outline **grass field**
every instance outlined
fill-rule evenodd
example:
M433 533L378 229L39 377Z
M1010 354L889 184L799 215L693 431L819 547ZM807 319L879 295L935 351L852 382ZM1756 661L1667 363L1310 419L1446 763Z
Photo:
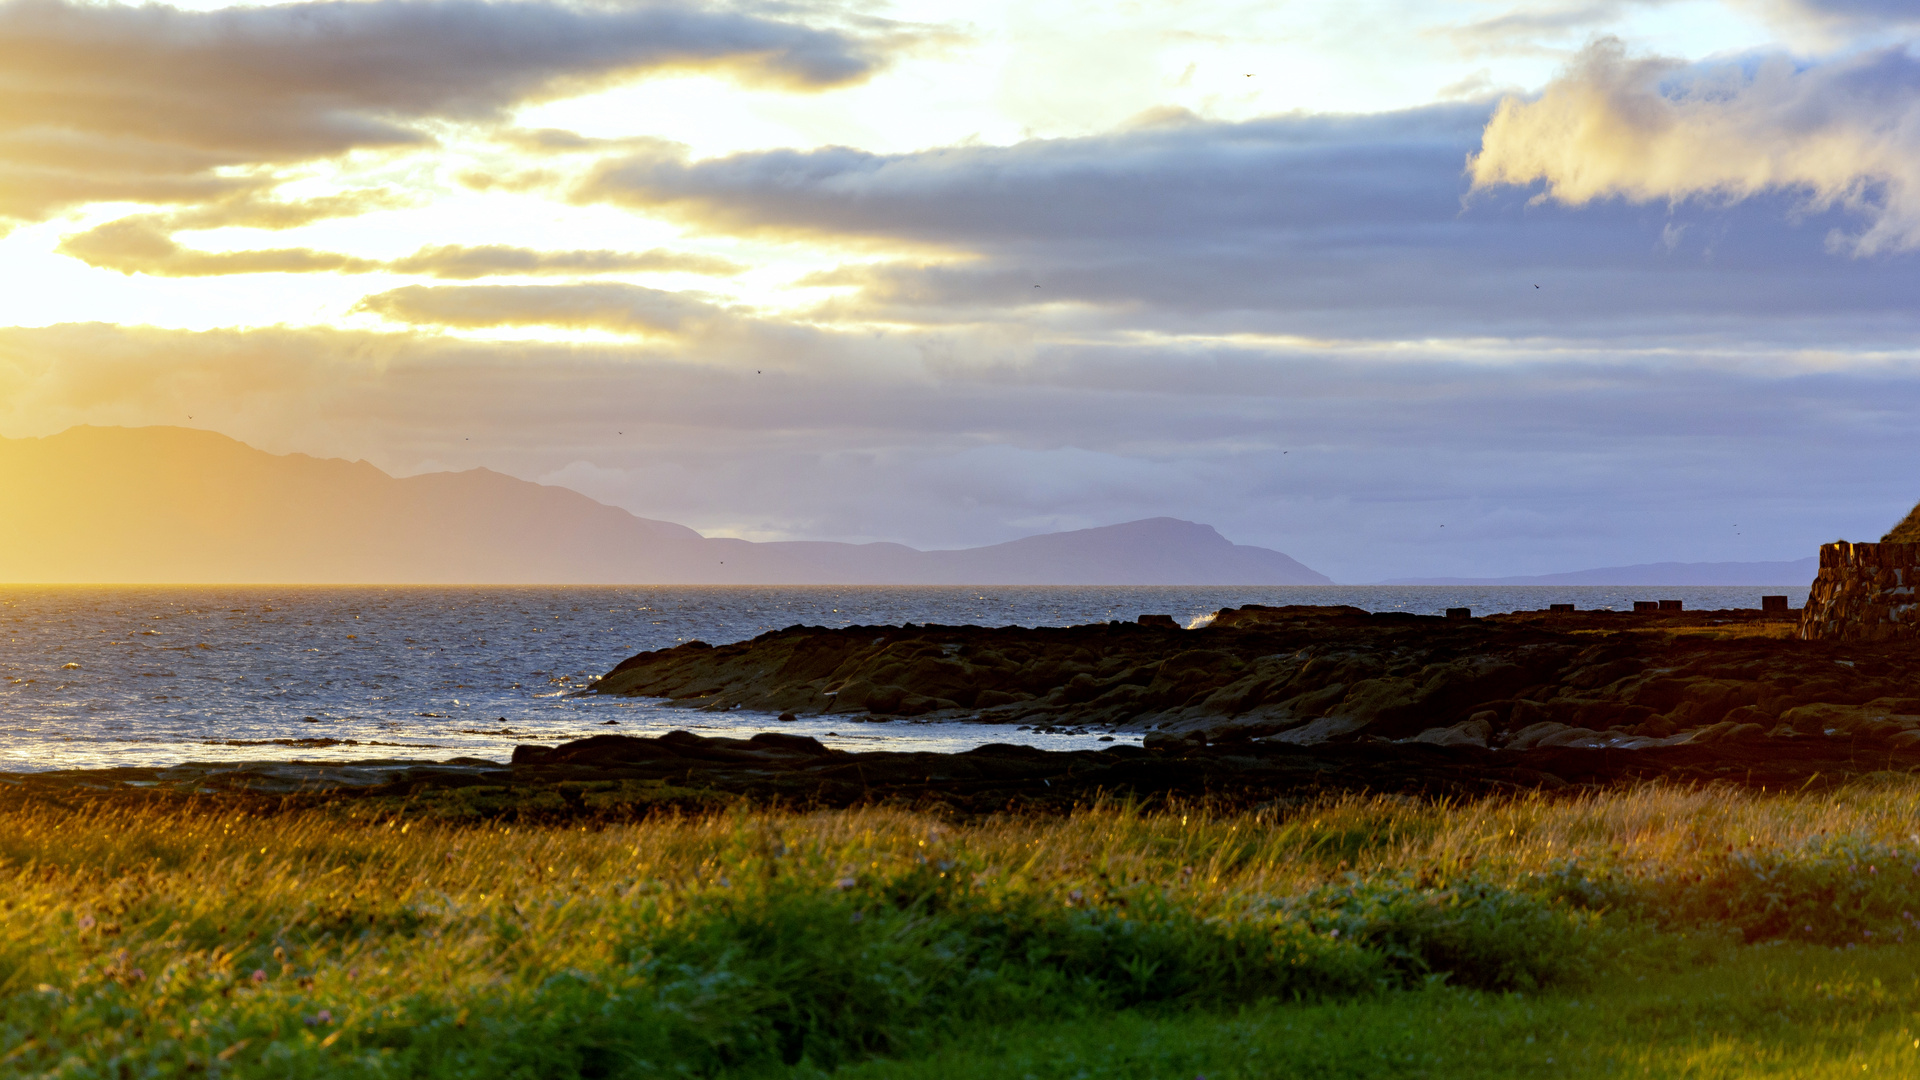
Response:
M1357 798L1240 817L1099 807L1072 816L961 824L890 809L804 814L750 813L592 828L432 825L332 811L250 817L212 809L78 812L43 807L0 813L0 1076L563 1076L1148 1077L1920 1075L1920 783L1892 776L1813 795L1654 788L1577 798L1526 797L1458 805Z

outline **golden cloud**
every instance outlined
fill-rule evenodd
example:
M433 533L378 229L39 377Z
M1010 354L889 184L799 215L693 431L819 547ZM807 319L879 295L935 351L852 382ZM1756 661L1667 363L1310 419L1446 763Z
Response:
M730 314L698 297L621 283L590 283L544 286L408 286L364 297L353 311L373 313L395 322L461 329L540 326L606 330L620 333L677 335L703 329L728 318Z
M170 232L181 220L225 219L219 206L180 215L134 215L63 238L56 250L98 268L159 277L196 277L262 273L366 273L380 271L461 280L504 275L580 275L645 272L674 272L726 276L743 272L744 266L721 258L657 249L641 252L622 252L605 250L547 251L500 245L427 247L398 260L384 261L304 248L282 248L219 253L196 250L179 245ZM288 217L279 220L289 225L301 223L290 204L265 204L290 208Z
M912 38L893 24L872 21L855 34L762 15L693 5L578 5L526 0L330 0L206 11L48 0L5 0L0 15L0 217L38 220L65 208L107 198L173 205L268 191L279 181L264 169L363 150L433 146L429 122L502 124L517 105L578 94L653 72L708 68L742 81L807 91L861 81Z
M179 246L160 223L144 216L118 220L63 239L57 250L99 268L164 277L195 277L261 273L366 272L381 268L381 262L304 248L285 248L224 253L197 251Z
M469 246L450 245L424 248L407 257L386 264L386 269L397 273L425 275L445 279L464 280L499 275L573 275L639 272L675 272L728 277L743 272L747 267L723 258L655 249L642 252L623 252L604 250L546 251L499 245Z
M375 211L395 209L416 205L413 198L389 188L365 188L298 200L278 200L251 191L237 196L165 215L163 220L170 231L238 227L273 230L295 228L323 220L357 216Z

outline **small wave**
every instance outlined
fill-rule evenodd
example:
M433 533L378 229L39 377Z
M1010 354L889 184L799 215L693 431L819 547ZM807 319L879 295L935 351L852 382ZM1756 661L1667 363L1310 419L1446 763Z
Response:
M357 740L326 738L306 738L301 739L231 740L203 740L201 745L250 746L279 745L306 748L321 748L340 745L351 746L361 745Z
M352 739L311 738L307 739L225 740L203 740L201 745L228 746L260 746L273 745L303 748L325 748L335 746L364 746L436 749L441 748L441 744L410 744L373 740L363 741Z

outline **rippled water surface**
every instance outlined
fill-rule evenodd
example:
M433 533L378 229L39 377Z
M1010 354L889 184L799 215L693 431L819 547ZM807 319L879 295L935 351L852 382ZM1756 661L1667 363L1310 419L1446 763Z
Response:
M778 723L769 715L671 709L649 701L568 696L630 654L696 639L720 645L786 626L881 624L1070 625L1165 612L1189 624L1226 605L1308 603L1433 614L1462 605L1481 613L1537 609L1554 602L1625 609L1636 599L1683 599L1688 608L1756 607L1762 593L1787 593L1798 608L1808 589L1544 587L987 588L926 587L72 587L0 586L0 770L172 764L185 761L431 759L471 757L505 760L515 743L569 739L609 731L647 735L681 727L710 735L774 729L812 735L840 748L958 750L988 742L1014 741L1055 748L1098 745L1098 734L1046 735L972 723L866 723L843 716Z

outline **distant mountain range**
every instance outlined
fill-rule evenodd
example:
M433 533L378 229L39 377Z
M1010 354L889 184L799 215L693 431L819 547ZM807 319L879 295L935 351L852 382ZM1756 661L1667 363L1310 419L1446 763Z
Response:
M894 543L757 542L704 536L679 524L641 518L568 489L531 483L485 469L394 478L368 463L266 453L216 433L180 428L77 427L47 438L0 439L0 581L17 583L826 584L1269 585L1330 584L1329 579L1280 552L1231 543L1207 525L1165 518L1038 536L980 548L925 552Z
M1818 573L1818 556L1809 556L1800 560L1768 562L1717 562L1695 563L1665 562L1602 568L1543 575L1479 578L1445 577L1392 579L1381 584L1404 585L1498 586L1502 585L1623 586L1797 586L1810 584Z

